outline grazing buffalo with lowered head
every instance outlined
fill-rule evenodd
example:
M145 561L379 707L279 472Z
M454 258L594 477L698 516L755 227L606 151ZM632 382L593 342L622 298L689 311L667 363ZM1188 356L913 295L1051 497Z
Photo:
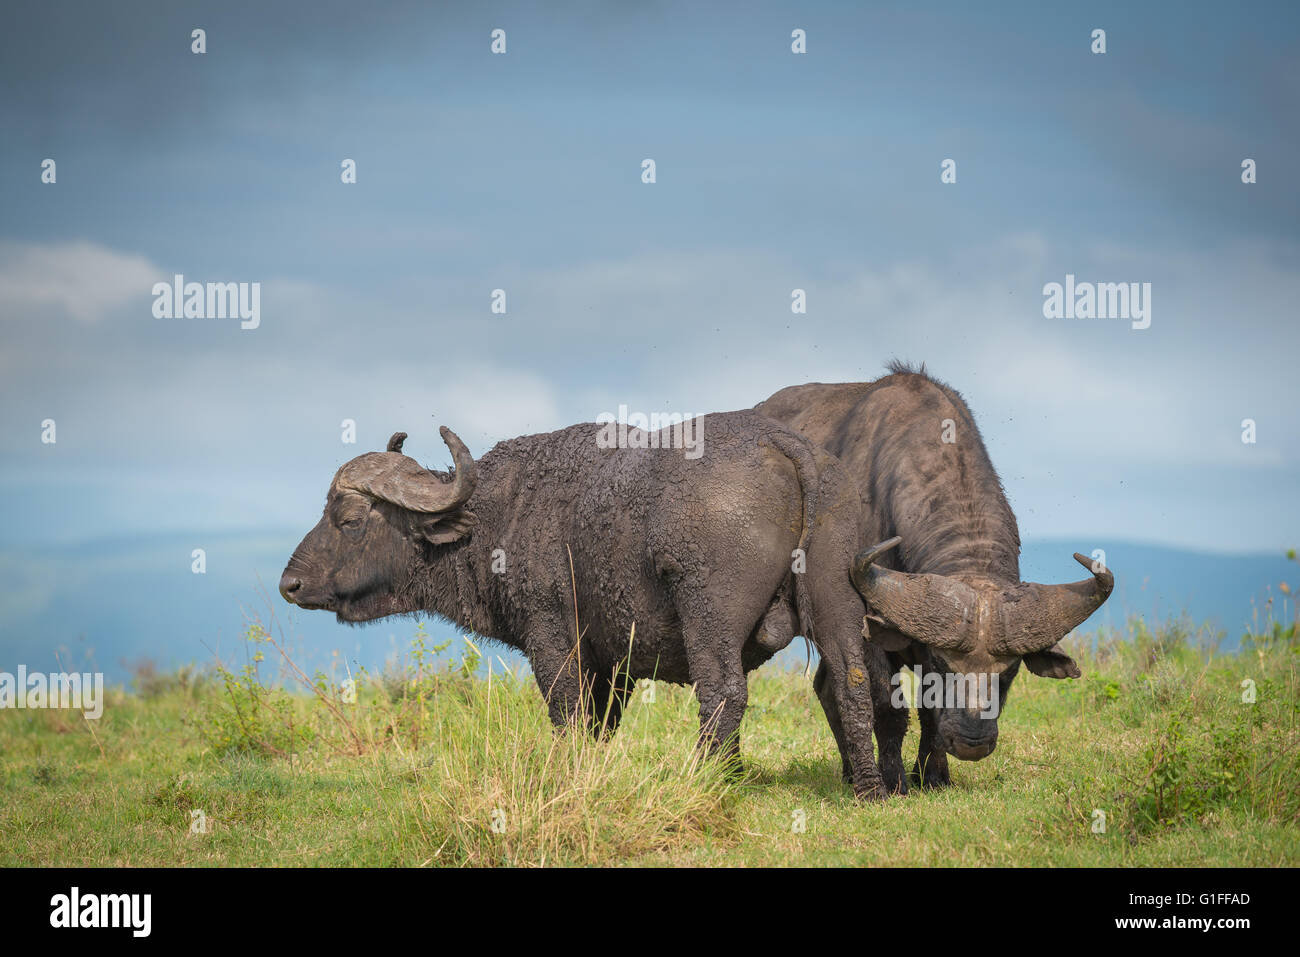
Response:
M601 447L602 426L591 424L504 441L476 462L452 431L441 429L455 462L454 473L431 471L401 453L404 433L395 434L386 451L362 455L342 465L330 486L323 516L294 552L279 583L283 597L304 608L332 610L342 621L359 622L396 614L431 612L525 653L557 727L584 719L594 730L616 726L633 682L641 677L695 685L700 707L701 745L735 758L747 694L746 675L801 632L817 644L852 785L859 796L884 796L872 749L872 689L860 631L865 607L851 581L848 569L864 535L857 490L832 457L774 421L751 411L702 416L703 453L687 456L669 434L629 434L625 448Z
M879 542L856 556L851 576L870 609L864 635L887 654L890 671L895 674L905 665L944 677L945 686L972 690L962 702L919 707L921 733L915 777L928 787L950 784L946 755L975 761L993 752L998 736L997 716L1022 662L1033 674L1054 678L1079 677L1079 666L1056 644L1104 602L1114 586L1110 571L1078 554L1073 557L1088 568L1091 576L1074 584L1050 585L1020 582L1018 526L969 408L958 393L920 371L892 363L890 375L871 383L805 384L784 389L758 405L757 410L784 423L837 457L859 486L869 542ZM882 705L878 695L874 726L880 746L880 768L887 788L906 791L900 747L908 724L908 710ZM829 720L835 724L833 696L820 695Z

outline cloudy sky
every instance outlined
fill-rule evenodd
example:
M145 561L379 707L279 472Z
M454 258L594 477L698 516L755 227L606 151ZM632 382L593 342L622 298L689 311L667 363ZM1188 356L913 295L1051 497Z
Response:
M749 407L787 384L876 378L891 357L922 361L969 399L1027 538L1076 537L1082 550L1108 538L1241 553L1300 545L1300 410L1294 378L1300 343L1299 9L1293 4L1044 5L896 4L474 4L10 3L0 41L0 475L6 511L0 545L17 546L191 531L311 527L335 467L404 429L410 453L435 466L447 461L435 427L447 423L480 455L501 438L565 426L618 408L696 412ZM261 282L261 323L154 318L152 286L179 273L193 281ZM1116 320L1044 319L1042 287L1072 273L1081 281L1151 283L1151 328ZM791 314L793 288L807 290L808 314ZM356 420L358 444L342 444L341 420ZM507 315L489 311L495 288L507 290ZM1242 159L1256 160L1258 183L1241 183ZM806 30L807 54L790 52L793 29ZM56 420L57 444L41 443L42 420ZM506 30L506 55L489 50L494 28ZM342 160L356 160L357 183L340 182ZM205 29L207 53L191 53L192 29ZM1091 53L1093 29L1106 29L1106 54ZM941 162L956 160L957 183L941 183ZM56 160L57 182L41 182L43 159ZM640 181L645 158L656 161L657 183ZM1256 420L1256 443L1240 441L1245 418Z

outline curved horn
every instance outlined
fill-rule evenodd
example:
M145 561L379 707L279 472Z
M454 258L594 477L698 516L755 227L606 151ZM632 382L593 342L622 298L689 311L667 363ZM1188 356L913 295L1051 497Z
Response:
M454 466L451 503L445 510L463 505L473 493L477 480L477 468L471 454L460 438L446 426L441 426L439 432L444 442L452 453Z
M414 512L431 513L449 512L463 505L472 495L476 482L476 467L470 452L456 434L444 426L439 431L452 454L455 465L452 481L446 483L435 473L425 469L412 459L398 453L405 435L397 432L389 442L389 452L368 454L348 463L340 473L339 484L387 501Z
M404 432L396 432L391 437L387 445L386 451L391 452L401 452L404 442L409 435Z
M1074 553L1073 558L1090 571L1093 577L1075 583L1059 585L1024 583L1017 589L1006 595L1003 605L1003 627L1001 636L991 650L998 654L1023 655L1048 649L1089 617L1111 594L1114 584L1113 575L1106 567L1079 553Z
M902 540L901 536L896 536L859 553L855 559L854 564L855 568L859 566L863 568L872 564L887 552L901 544Z
M905 573L884 568L876 564L877 559L901 542L901 538L894 538L862 551L856 556L851 567L851 578L872 611L878 612L889 624L914 639L938 648L961 650L969 648L973 640L978 610L978 596L972 588L954 579L939 575Z

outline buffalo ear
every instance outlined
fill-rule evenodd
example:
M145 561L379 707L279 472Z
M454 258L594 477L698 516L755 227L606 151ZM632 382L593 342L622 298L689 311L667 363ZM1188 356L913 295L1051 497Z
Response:
M459 509L452 512L425 516L421 516L417 524L418 532L431 544L439 545L452 543L469 535L475 523L474 513Z
M1061 649L1059 643L1046 650L1025 655L1023 661L1030 671L1038 676L1059 679L1081 677L1081 671L1076 662Z
M910 639L905 635L872 616L864 616L862 633L863 637L887 651L901 651L910 643Z

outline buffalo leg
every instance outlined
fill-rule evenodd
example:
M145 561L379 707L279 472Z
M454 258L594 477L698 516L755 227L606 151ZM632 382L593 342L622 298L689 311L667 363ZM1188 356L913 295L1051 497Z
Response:
M849 759L852 787L859 798L879 799L887 795L874 757L873 736L873 711L869 682L862 653L860 636L855 633L850 636L853 640L826 641L819 649L827 666L827 683L836 705Z
M909 708L894 706L891 667L886 654L878 647L869 643L864 643L864 656L867 660L872 692L875 725L874 729L879 751L878 763L885 787L891 793L905 795L908 789L902 755L902 745L909 722Z
M908 788L902 757L902 742L906 732L909 712L887 705L881 706L877 705L874 711L876 736L879 752L879 768L886 789L892 793L907 795Z
M814 575L809 582L814 618L814 636L825 670L819 697L826 696L834 703L833 712L822 702L833 731L838 727L837 741L841 741L842 753L847 756L853 790L859 798L879 799L888 795L875 759L873 736L874 721L872 683L861 635L862 604L846 575ZM839 568L848 567L846 558Z
M674 590L674 600L681 624L690 682L694 683L699 706L700 728L699 747L711 755L721 756L736 774L741 772L739 731L747 704L748 691L742 650L767 609L779 580L768 590L753 591L742 582L731 581L726 574L715 574L707 585L700 579L679 580Z
M818 694L848 763L853 791L858 798L880 799L888 795L875 759L872 674L862 636L863 603L847 573L858 546L859 531L856 516L862 501L835 463L822 460L821 467L820 505L817 529L809 546L807 578L802 581L811 600L813 639L821 655L825 671ZM828 699L834 703L834 710L827 707Z
M625 705L633 690L634 682L621 665L619 670L612 675L605 675L594 671L589 673L592 691L592 709L589 718L589 727L593 734L602 737L612 735L618 728Z
M740 760L740 726L747 704L747 681L738 655L736 661L708 662L706 667L699 669L703 673L696 679L697 670L692 661L692 675L699 703L700 725L699 746L711 755L719 755L737 774L743 769Z
M832 689L829 669L824 659L819 662L814 678L813 685L835 739L841 759L841 777L847 783L851 783L852 773L847 744L840 718L837 701Z
M753 630L754 621L741 628L730 629L727 634L718 634L715 615L710 628L703 628L698 621L683 617L683 633L690 679L695 686L699 707L700 730L698 746L708 754L722 757L737 773L741 770L739 732L747 701L748 689L740 651L744 638Z
M887 700L883 705L877 692L874 703L874 730L879 752L878 764L885 789L889 792L903 795L907 794L907 783L904 776L901 752L902 740L906 733L907 721L906 712L893 708ZM852 782L852 773L848 750L835 696L832 689L829 670L824 661L819 664L814 680L814 687L837 744L841 758L841 777L847 784ZM873 670L870 676L873 684L879 680Z
M942 788L951 784L946 752L936 746L938 718L937 709L921 707L918 710L921 730L917 761L913 768L913 777L917 783L926 788Z
M555 726L562 729L580 722L585 715L589 722L592 709L592 683L581 667L578 649L555 637L564 633L560 625L553 630L545 630L527 643L527 656L542 694L547 704L549 717Z

